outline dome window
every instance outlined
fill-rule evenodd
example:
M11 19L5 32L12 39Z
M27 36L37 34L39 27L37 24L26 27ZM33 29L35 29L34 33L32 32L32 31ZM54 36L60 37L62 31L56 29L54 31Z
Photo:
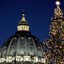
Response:
M34 58L34 62L37 63L38 61L38 57L35 56Z
M5 58L0 58L0 63L5 62Z
M31 61L30 56L24 56L24 61Z
M8 56L6 59L6 62L12 62L13 61L12 56Z
M41 62L46 63L46 59L44 58L43 57Z
M16 60L17 62L22 61L23 61L23 57L19 56L16 56Z

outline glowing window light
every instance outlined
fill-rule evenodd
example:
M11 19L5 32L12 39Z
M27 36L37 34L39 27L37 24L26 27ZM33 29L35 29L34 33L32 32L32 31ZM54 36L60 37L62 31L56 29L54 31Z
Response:
M20 31L22 30L29 31L29 26L23 25L19 25L18 27L17 25L17 30Z
M17 62L22 61L23 61L23 57L19 56L16 56L16 60Z
M24 61L29 61L30 63L31 59L30 56L24 56Z
M23 61L23 57L22 58L21 56L20 61Z
M38 57L34 57L34 62L37 63L38 61Z
M16 61L18 62L23 60L21 56L16 56Z
M6 62L12 62L13 60L12 56L7 56L6 58Z
M4 62L5 60L5 58L0 58L0 63Z
M46 63L46 59L44 58L42 58L41 61L42 63Z

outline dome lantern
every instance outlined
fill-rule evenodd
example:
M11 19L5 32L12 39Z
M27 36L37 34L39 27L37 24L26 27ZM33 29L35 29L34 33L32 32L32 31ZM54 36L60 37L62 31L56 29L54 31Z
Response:
M20 31L29 31L29 27L25 17L25 16L24 12L22 15L22 19L20 21L18 27L17 25L17 30Z

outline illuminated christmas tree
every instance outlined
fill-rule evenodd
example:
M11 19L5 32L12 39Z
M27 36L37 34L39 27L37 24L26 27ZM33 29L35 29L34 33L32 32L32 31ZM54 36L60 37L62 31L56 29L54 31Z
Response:
M51 27L50 25L50 30L49 35L50 33L50 39L46 40L44 45L45 49L44 47L45 51L45 57L47 60L47 64L64 64L64 20L63 13L60 7L60 1L57 0L56 3L56 8L54 10L54 17L52 18Z

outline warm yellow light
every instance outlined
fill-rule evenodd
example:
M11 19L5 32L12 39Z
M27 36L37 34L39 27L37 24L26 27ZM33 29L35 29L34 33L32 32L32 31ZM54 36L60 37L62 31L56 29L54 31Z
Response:
M0 58L0 63L4 62L5 60L5 58Z
M34 62L37 63L38 61L38 57L34 57Z
M19 56L16 56L16 60L17 62L22 61L23 61L23 57Z
M42 63L46 63L46 59L44 58L42 58L41 61Z
M58 1L56 1L56 5L60 5L60 2Z
M25 22L26 21L25 17L21 17L23 18L20 20Z
M12 62L13 60L12 61L12 56L7 56L6 58L6 62Z
M30 56L24 56L24 61L29 61L30 62L31 61Z
M29 26L23 25L19 25L21 26L17 26L17 30L20 31L29 31Z

